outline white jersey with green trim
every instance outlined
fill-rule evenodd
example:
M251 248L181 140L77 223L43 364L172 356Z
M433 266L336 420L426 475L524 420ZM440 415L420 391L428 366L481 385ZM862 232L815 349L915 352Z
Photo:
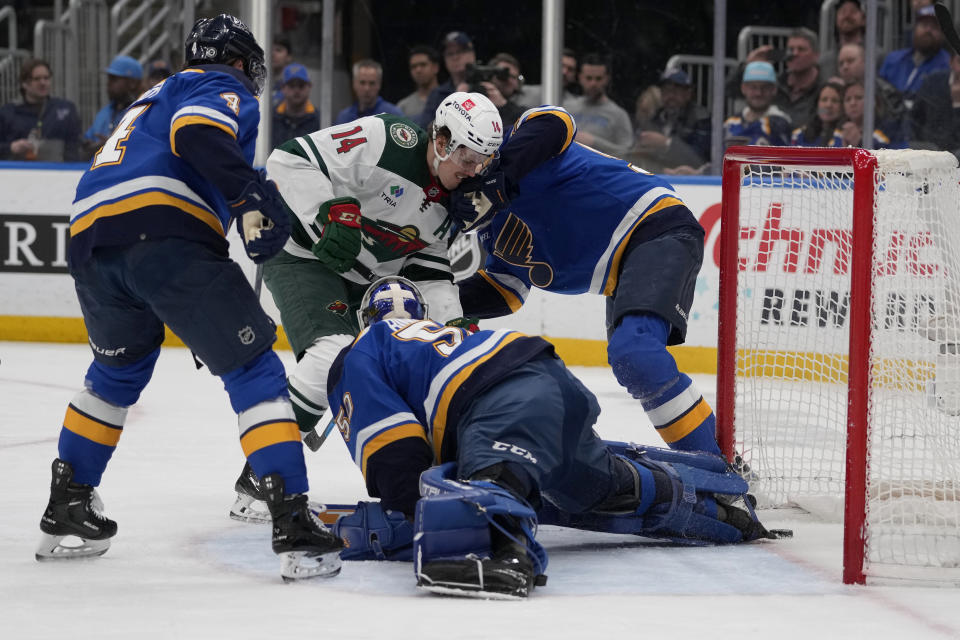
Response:
M398 116L380 114L324 129L286 142L271 153L266 165L269 178L274 180L293 214L291 238L284 247L285 252L306 259L316 259L311 249L320 237L331 205L355 201L361 210L362 244L356 267L341 275L349 281L364 284L382 276L401 274L419 283L435 317L461 315L456 289L453 285L447 249L455 228L445 206L447 194L429 171L426 158L429 141L426 133L411 121Z

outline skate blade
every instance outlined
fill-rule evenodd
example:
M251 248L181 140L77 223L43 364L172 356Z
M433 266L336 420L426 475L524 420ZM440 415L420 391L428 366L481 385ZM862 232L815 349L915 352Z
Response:
M73 560L100 557L110 548L110 539L96 540L89 540L70 535L55 535L43 533L35 554L36 560L43 562L48 561Z
M239 521L260 524L268 524L272 522L272 519L265 502L256 499L246 494L238 493L234 504L231 508L229 514L230 518Z
M321 554L307 551L291 551L278 554L281 559L281 576L285 582L292 582L306 579L334 577L340 573L342 564L338 551Z

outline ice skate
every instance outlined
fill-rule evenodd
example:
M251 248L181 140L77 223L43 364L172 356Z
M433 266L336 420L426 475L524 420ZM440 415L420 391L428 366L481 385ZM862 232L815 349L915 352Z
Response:
M230 517L238 521L262 524L268 524L272 522L271 516L260 487L260 482L247 461L235 484L236 498L229 512ZM320 503L309 501L308 505L313 512L318 515L326 512L326 507Z
M43 534L35 555L37 561L99 557L109 549L110 539L117 533L117 523L101 515L102 504L93 487L72 482L73 470L70 464L57 458L53 463L50 499L39 524Z
M273 525L272 536L272 549L281 559L281 575L285 581L290 581L318 577L332 577L338 574L341 568L340 552L343 548L343 541L328 530L310 509L306 495L302 494L284 495L284 484L280 474L269 474L261 480L261 490L272 516Z
M272 519L261 492L259 481L248 462L246 462L235 484L236 498L229 512L231 518L240 521L258 523L270 523Z

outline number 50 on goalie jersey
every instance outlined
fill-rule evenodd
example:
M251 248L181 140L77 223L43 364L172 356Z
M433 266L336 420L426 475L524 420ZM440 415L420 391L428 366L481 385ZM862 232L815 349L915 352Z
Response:
M425 320L385 320L372 325L362 332L353 345L341 352L331 369L328 383L330 408L351 455L364 474L370 495L380 497L376 475L384 469L396 470L411 461L420 460L424 465L456 459L456 429L461 413L472 399L520 365L554 347L543 339L508 330L470 332Z
M179 237L206 243L226 253L227 247L225 235L231 217L224 196L194 167L203 163L203 158L183 159L176 148L175 137L178 130L189 125L205 125L217 128L236 139L248 164L252 163L259 121L259 104L242 79L242 72L222 65L210 65L199 68L189 68L165 80L146 92L127 109L116 128L93 158L91 165L78 184L71 220L70 262L75 264L84 261L94 247L124 245L148 238Z

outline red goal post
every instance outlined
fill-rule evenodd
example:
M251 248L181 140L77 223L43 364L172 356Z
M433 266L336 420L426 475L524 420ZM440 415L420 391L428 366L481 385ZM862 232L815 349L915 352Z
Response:
M721 448L731 460L736 450L751 468L751 487L765 507L802 506L844 512L844 583L863 583L869 577L960 582L960 320L960 261L960 192L956 158L943 152L777 147L730 147L724 157L718 343L717 429Z

